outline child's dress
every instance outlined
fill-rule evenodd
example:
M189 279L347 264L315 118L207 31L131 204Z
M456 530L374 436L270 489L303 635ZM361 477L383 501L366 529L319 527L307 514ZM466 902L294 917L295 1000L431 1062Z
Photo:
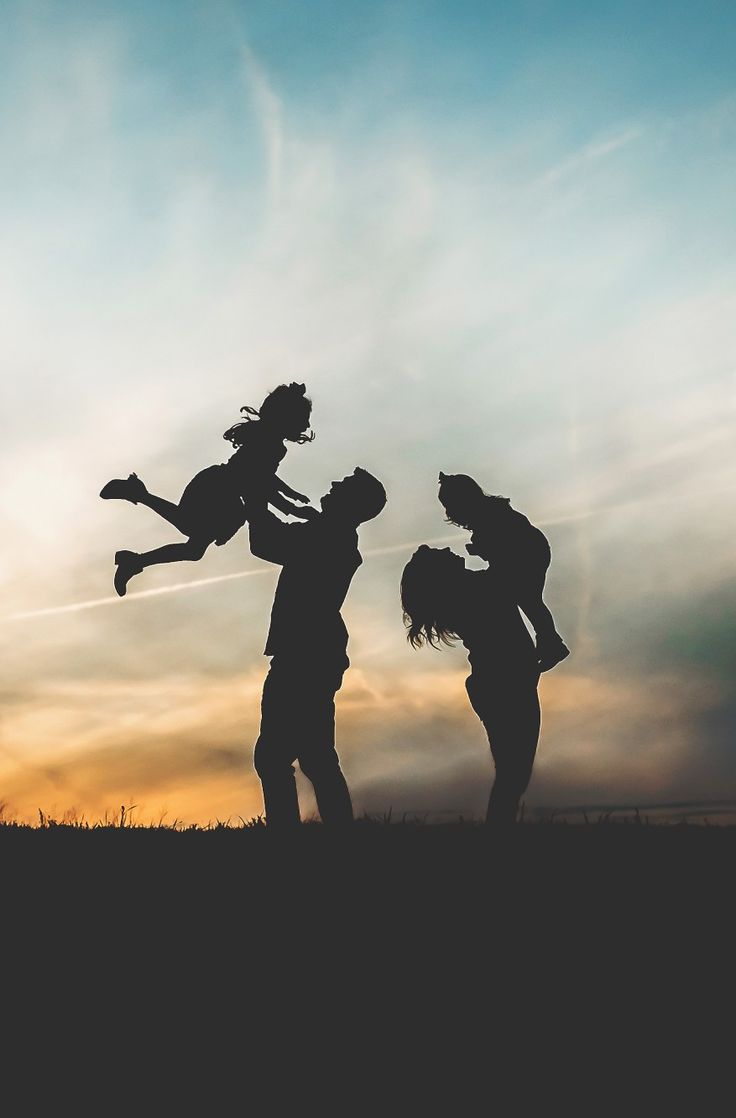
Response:
M268 496L275 488L275 477L278 466L287 453L282 441L263 428L259 420L247 424L242 436L244 441L226 464L209 466L198 473L186 486L179 502L180 514L188 535L213 540L219 547L228 542L247 521L247 496Z

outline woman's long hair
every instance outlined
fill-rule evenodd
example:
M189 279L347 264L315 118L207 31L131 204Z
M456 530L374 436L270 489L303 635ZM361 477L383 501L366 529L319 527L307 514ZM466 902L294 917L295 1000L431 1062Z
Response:
M447 573L446 564L444 571L440 571L439 551L422 544L404 568L401 581L401 599L404 622L407 628L407 638L414 649L426 644L437 649L443 645L452 645L459 637L454 624L456 620L453 598L443 577Z
M315 438L314 431L309 430L312 402L305 394L306 385L293 382L287 385L281 384L269 393L258 410L250 406L245 406L240 409L245 416L244 420L228 429L222 437L237 447L242 446L249 423L255 420L263 420L285 431L299 432L295 434L283 434L287 440L299 444L310 442Z

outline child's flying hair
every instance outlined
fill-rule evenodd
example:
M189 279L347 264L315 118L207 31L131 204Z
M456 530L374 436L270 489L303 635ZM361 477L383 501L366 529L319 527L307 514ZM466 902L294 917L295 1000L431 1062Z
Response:
M243 446L243 436L250 422L259 420L277 428L286 440L300 444L313 441L315 433L309 430L312 402L306 395L306 385L294 382L278 386L267 395L259 410L250 406L245 406L240 409L245 415L245 419L231 427L223 434L223 438L237 447Z

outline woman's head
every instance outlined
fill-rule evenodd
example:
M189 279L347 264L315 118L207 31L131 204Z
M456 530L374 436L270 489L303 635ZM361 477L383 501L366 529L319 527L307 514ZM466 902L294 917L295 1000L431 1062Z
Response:
M268 394L259 409L246 406L240 409L246 420L230 428L223 437L237 446L242 445L241 435L250 420L258 419L269 427L281 438L300 444L314 440L314 432L309 430L312 405L311 401L306 395L306 385L293 382L287 385L282 384Z
M457 631L459 590L465 571L464 560L448 548L439 549L421 545L404 568L401 583L401 599L408 640L416 649L425 643L438 648L441 643L450 644L458 637Z

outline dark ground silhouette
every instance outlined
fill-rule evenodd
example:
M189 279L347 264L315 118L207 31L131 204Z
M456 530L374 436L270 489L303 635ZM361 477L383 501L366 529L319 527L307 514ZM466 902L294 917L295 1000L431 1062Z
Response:
M76 1099L75 1113L106 1111L108 1094L140 1100L139 1113L166 1114L201 1097L203 1113L224 1113L232 1100L281 1106L291 1084L301 1105L311 1091L325 1113L337 1112L351 1090L379 1113L472 1113L491 1094L503 1114L525 1114L563 1102L566 1113L589 1114L601 1095L620 1113L659 1113L669 1091L694 1077L700 1103L710 1114L709 1090L731 1062L727 1019L733 987L734 909L730 884L736 852L736 827L530 824L500 832L477 825L356 825L347 830L308 825L284 834L260 826L235 830L0 828L3 916L6 1099L18 1049L30 1055L37 1075L24 1075L21 1114L36 1114L36 1092L43 1081ZM84 1107L91 1091L95 1110Z
M736 855L736 827L626 824L526 824L501 832L470 824L384 824L359 821L346 831L308 824L293 832L275 832L263 826L176 830L164 827L0 827L5 933L31 935L42 942L34 964L45 971L74 964L88 968L100 951L118 968L171 969L171 980L186 985L196 964L208 974L234 952L248 977L257 980L264 960L298 950L300 968L330 959L330 972L344 965L352 983L379 966L409 967L431 996L437 985L473 976L462 997L483 1003L487 982L498 995L507 983L516 997L540 983L563 999L584 983L593 1008L602 1013L616 981L646 980L631 1007L651 1005L655 977L681 992L688 963L704 968L726 944L730 955L736 915L730 883ZM176 960L190 949L194 952L180 971ZM553 1020L558 1005L547 1007Z

